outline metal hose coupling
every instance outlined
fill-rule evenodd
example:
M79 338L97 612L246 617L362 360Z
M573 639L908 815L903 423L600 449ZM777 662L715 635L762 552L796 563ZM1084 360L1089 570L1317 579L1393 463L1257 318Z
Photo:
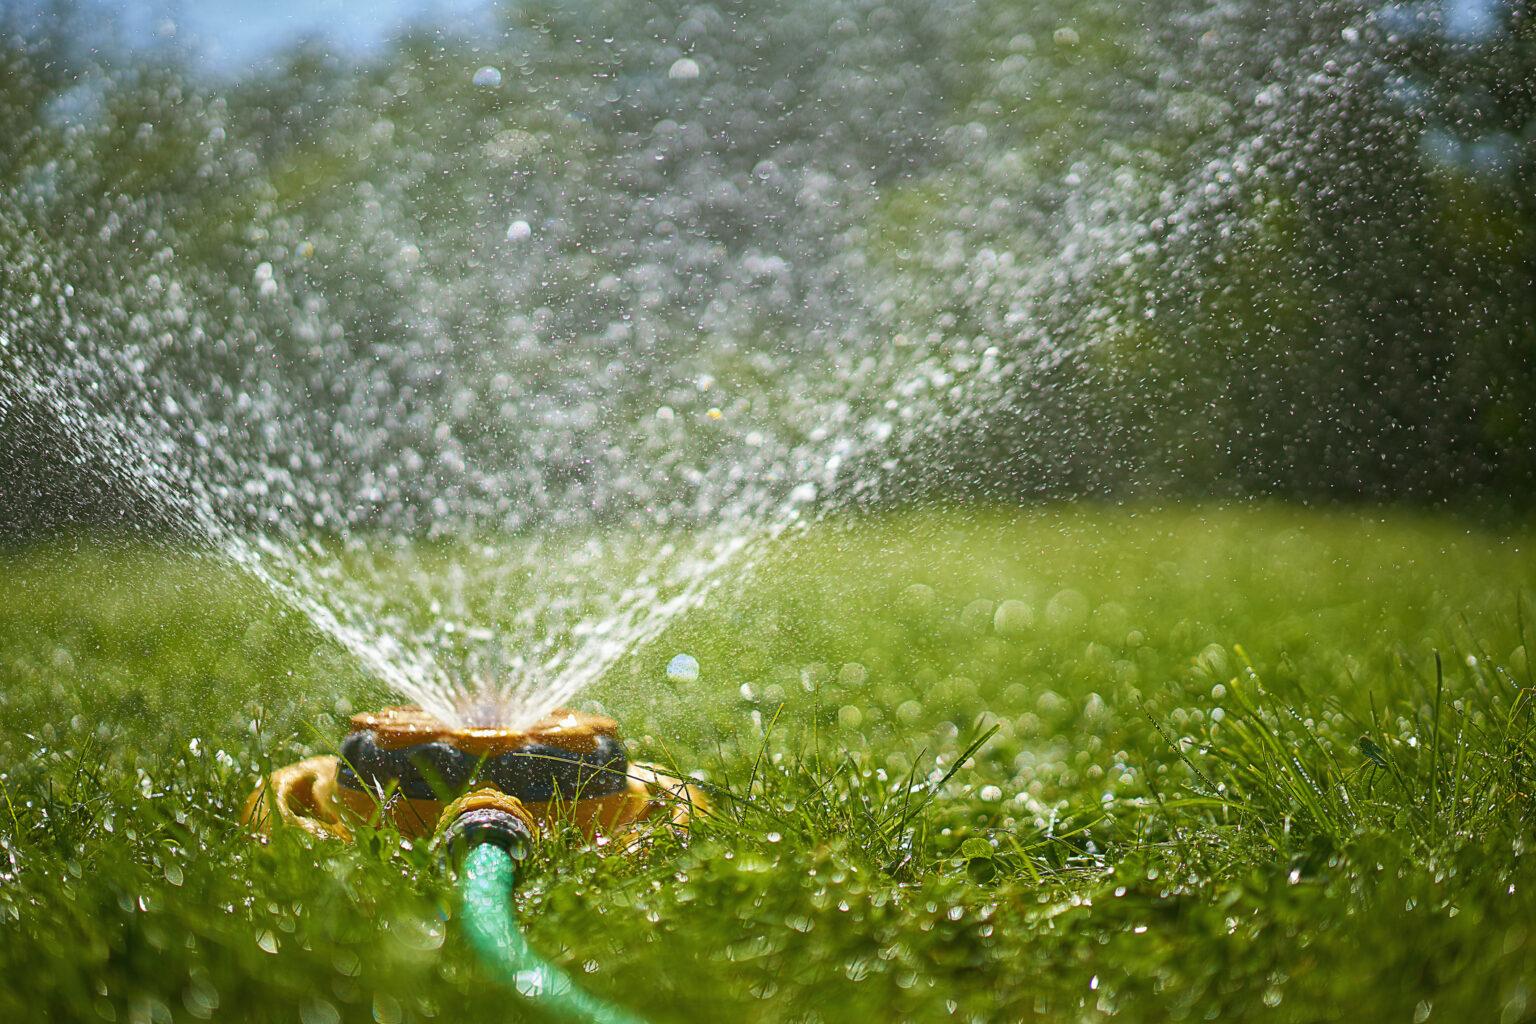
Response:
M485 788L465 795L451 802L443 811L436 830L436 846L455 867L461 866L469 850L484 844L494 845L502 849L516 862L526 858L538 833L537 820L519 799L495 789Z

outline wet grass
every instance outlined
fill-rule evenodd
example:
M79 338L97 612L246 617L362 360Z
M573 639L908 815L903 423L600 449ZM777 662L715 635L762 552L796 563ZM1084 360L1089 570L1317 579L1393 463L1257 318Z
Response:
M521 897L534 941L592 988L658 1020L1267 1020L1518 1021L1536 1016L1536 812L1530 640L1536 608L1536 537L1426 518L1248 508L1169 511L1058 510L912 515L822 527L618 670L591 698L624 721L635 755L702 771L720 810L684 845L659 838L644 858L620 859L561 837L542 848ZM335 743L348 712L386 699L298 621L199 560L119 546L58 545L0 557L0 1020L508 1021L526 1010L486 979L452 924L452 894L431 851L383 831L344 847L281 833L266 847L243 838L235 818L261 772ZM702 661L698 682L668 683L662 667L679 650Z

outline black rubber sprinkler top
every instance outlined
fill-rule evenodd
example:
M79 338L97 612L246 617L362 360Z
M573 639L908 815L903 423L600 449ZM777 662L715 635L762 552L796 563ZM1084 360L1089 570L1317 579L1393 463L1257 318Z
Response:
M472 788L493 788L527 803L545 803L557 799L569 802L621 794L627 790L627 760L612 718L562 711L524 730L492 728L448 729L415 708L389 708L379 714L363 714L352 718L352 730L342 744L338 780L341 787L378 793L392 786L401 796L415 800L449 800Z

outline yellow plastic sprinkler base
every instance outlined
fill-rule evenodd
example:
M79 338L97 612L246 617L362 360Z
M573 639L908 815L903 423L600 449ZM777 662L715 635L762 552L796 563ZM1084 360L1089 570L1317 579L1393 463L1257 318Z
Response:
M343 752L352 752L355 762L336 756L312 757L274 771L248 798L241 821L260 835L268 835L280 822L322 838L350 840L356 827L386 822L408 837L433 835L449 810L462 810L466 801L516 804L520 816L543 832L568 822L588 836L624 840L640 822L659 819L679 829L706 805L698 788L653 766L624 761L613 720L561 710L526 730L452 729L415 708L387 708L378 715L355 715ZM398 765L405 754L414 759L404 772L429 759L448 766L443 773L468 772L473 778L456 793L440 784L432 795L405 795L403 784L383 783L376 772L359 764ZM553 774L564 774L566 789L561 791Z

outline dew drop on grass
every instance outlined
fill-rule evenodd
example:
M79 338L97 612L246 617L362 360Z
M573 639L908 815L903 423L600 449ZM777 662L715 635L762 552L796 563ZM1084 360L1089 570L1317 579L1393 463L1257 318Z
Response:
M340 1024L341 1017L334 1005L322 998L310 998L301 1008L300 1017L302 1024Z
M531 238L532 232L531 226L527 220L517 219L510 224L506 233L506 239L510 242L523 242Z
M962 609L960 619L962 625L969 629L982 632L992 620L995 612L993 602L985 599L977 599L969 603Z
M666 668L666 674L669 680L676 682L693 682L698 680L700 676L700 665L697 659L687 653L679 653L670 660Z
M401 1024L404 1014L400 1002L392 996L382 993L376 993L373 998L372 1014L373 1020L379 1024Z
M925 584L915 583L908 586L902 591L901 598L902 605L912 614L923 615L930 613L935 607L937 603L937 595L933 588Z
M698 78L700 74L700 68L697 62L690 58L683 57L677 60L669 67L668 78L674 80L693 80Z
M206 973L194 969L191 979L183 995L183 999L189 1011L196 1017L203 1019L211 1019L220 1006L220 997L217 989L213 986Z
M1078 629L1086 624L1089 611L1089 602L1083 594L1075 590L1066 589L1059 592L1050 599L1045 608L1045 618L1048 625L1056 629Z
M502 74L499 69L489 66L485 66L476 70L473 75L472 81L475 86L485 88L495 88L500 86L502 82Z
M1007 637L1017 637L1027 632L1033 624L1034 618L1033 611L1028 604L1021 600L1011 599L1000 602L993 616L993 628L999 635Z
M995 855L995 850L991 843L981 837L973 837L964 841L961 846L960 855L967 859L990 858Z

